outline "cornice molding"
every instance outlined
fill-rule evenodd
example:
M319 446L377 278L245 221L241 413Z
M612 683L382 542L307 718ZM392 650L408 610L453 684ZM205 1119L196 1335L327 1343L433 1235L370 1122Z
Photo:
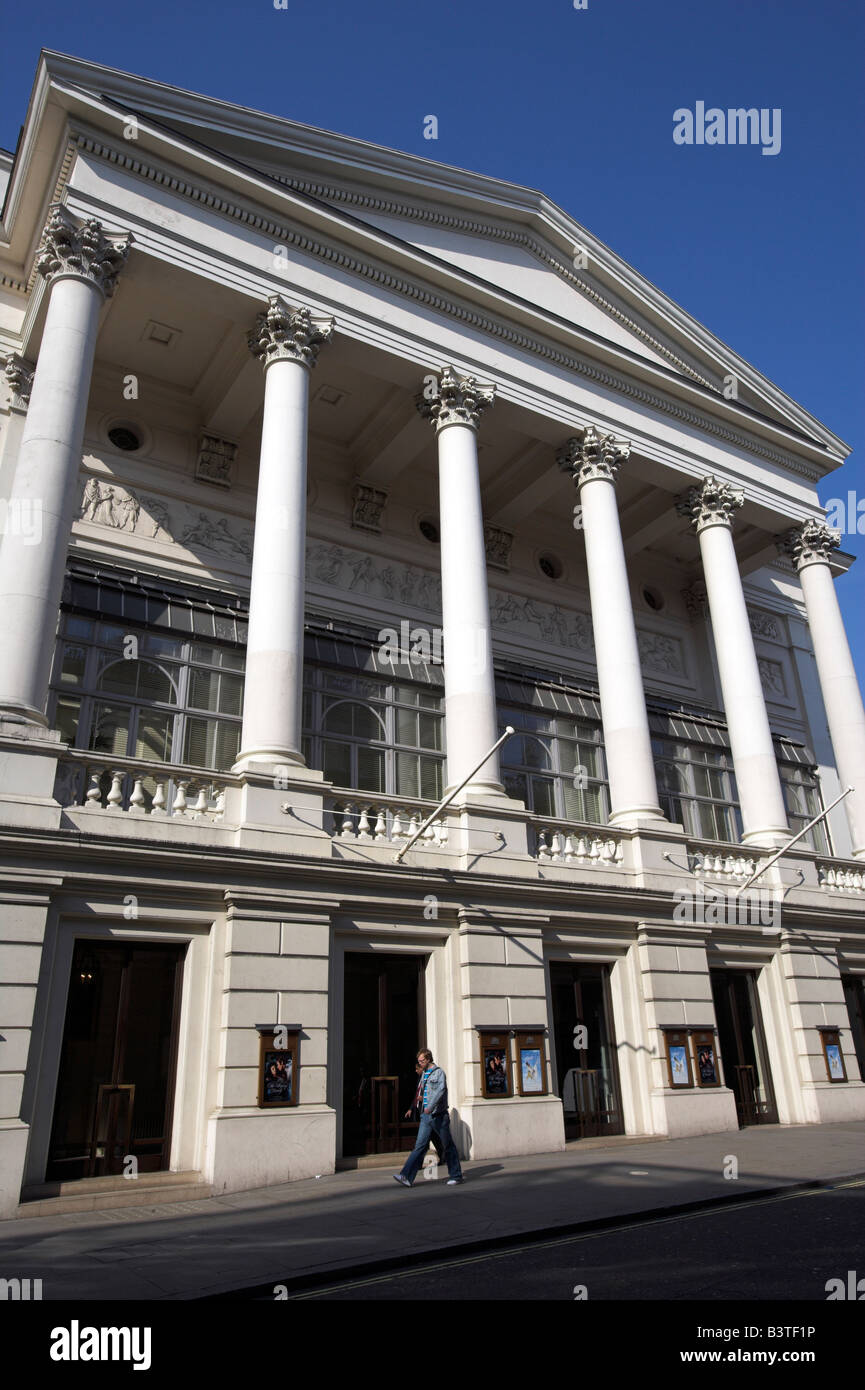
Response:
M521 246L601 308L677 368L708 389L717 389L711 381L704 377L692 366L620 309L579 276L542 241L531 233L498 226L494 223L384 198L313 181L272 174L276 181L299 192L328 201L347 203L385 214L482 236L485 240L495 240Z
M713 436L815 483L823 476L823 471L686 405L674 401L619 374L573 355L431 290L317 238L298 231L290 224L265 216L179 176L166 168L160 168L80 131L74 137L77 148L120 167L243 224L264 235L277 237L280 241L461 322L574 373L590 381Z

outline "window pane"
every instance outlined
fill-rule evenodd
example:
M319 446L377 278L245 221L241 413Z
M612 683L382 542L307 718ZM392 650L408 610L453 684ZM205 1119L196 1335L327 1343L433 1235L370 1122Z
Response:
M351 787L351 768L350 749L348 745L326 741L323 744L323 770L325 779L343 787Z
M244 655L242 651L231 648L202 643L194 643L192 649L192 660L197 663L220 667L227 670L244 671Z
M90 749L122 757L127 755L128 727L131 712L129 708L97 704L94 710L93 728L91 732Z
M418 759L420 767L420 797L438 802L443 794L442 786L443 766L442 761L421 757Z
M175 698L172 681L163 669L150 662L133 660L120 660L112 663L104 668L97 683L99 689L108 693L120 694L161 703L173 703Z
M384 782L384 755L381 750L359 747L357 751L358 775L357 785L358 789L381 792L385 791Z
M63 654L61 674L61 683L65 686L80 686L83 680L86 662L86 649L81 646L66 644L63 649Z
M171 746L174 716L162 711L139 709L135 749L135 757L157 761L171 761Z
M239 744L241 726L231 722L190 717L186 722L186 731L183 760L187 764L194 767L203 767L221 771L228 771L236 760Z
M418 773L418 760L415 754L398 753L396 758L397 794L413 797L418 797L420 793Z
M418 717L416 712L398 707L396 711L397 743L412 746L418 746Z
M345 701L340 701L330 705L324 717L324 727L328 732L380 741L384 740L384 727L378 716L367 706Z
M74 745L77 731L80 709L80 699L62 696L58 698L55 719L55 723L60 732L62 741Z
M191 674L189 703L192 707L227 714L242 714L242 680L237 676L221 674L217 672L194 669Z
M528 793L527 778L523 774L511 772L503 768L502 779L507 795L528 805Z
M91 638L93 629L93 623L89 620L83 618L68 616L65 622L65 631L69 636L85 640Z
M143 633L138 636L139 650L151 655L179 659L183 657L183 643L180 639L165 637L151 633Z
M420 747L437 750L441 750L441 735L442 721L439 717L428 714L419 714L418 719L419 734L418 743Z
M555 793L553 781L536 777L531 777L532 809L538 814L553 817L557 816L555 805Z

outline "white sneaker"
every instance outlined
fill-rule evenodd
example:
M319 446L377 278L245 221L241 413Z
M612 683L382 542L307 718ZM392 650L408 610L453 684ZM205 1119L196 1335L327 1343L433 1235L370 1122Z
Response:
M464 1178L461 1176L457 1178L449 1178L446 1185L458 1185L464 1183Z
M393 1177L395 1181L402 1185L409 1187L413 1184L405 1177L401 1174L394 1174Z

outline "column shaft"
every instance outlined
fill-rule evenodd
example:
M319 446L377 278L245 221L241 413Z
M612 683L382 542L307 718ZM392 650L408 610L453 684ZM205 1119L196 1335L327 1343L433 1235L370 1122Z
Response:
M333 320L313 318L308 308L292 306L277 294L271 297L248 339L251 352L262 360L265 371L265 393L254 538L241 746L235 770L284 764L303 766L302 729L307 455L309 380L320 345L331 337Z
M580 493L597 671L611 807L610 823L631 827L645 820L665 821L658 797L638 646L615 488L615 473L629 454L629 445L609 435L601 435L590 425L581 436L572 438L558 451L558 465L572 477Z
M742 493L710 476L702 484L690 490L677 504L679 511L690 515L697 528L728 731L743 823L743 842L760 846L780 846L790 836L780 778L732 534L732 514L744 501Z
M276 360L267 369L255 525L240 760L302 763L301 732L305 566L308 389L309 369L298 361Z
M45 708L65 568L69 534L79 498L78 478L102 293L93 281L69 276L53 281L12 490L21 507L28 508L37 526L23 530L10 529L0 549L0 597L4 610L0 629L0 709L32 722L46 724Z
M781 550L791 555L797 566L804 596L820 685L836 764L842 787L852 786L854 790L844 801L851 832L853 855L865 859L865 710L829 563L830 554L840 543L839 535L822 522L808 521L788 534L780 543Z
M614 483L599 478L585 482L580 489L597 671L611 803L611 823L628 824L639 818L661 818L638 646Z
M469 425L456 423L440 429L438 436L441 536L441 564L448 789L457 786L498 738L498 732L481 500L478 470L476 430ZM477 794L503 794L497 754L492 755L472 779L465 790Z

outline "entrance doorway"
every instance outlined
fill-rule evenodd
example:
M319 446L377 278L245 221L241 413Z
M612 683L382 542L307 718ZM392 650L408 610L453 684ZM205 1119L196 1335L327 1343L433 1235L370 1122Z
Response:
M550 969L558 1091L563 1103L566 1140L624 1132L614 1031L610 995L608 966L565 962L551 962Z
M344 999L343 1156L393 1152L413 1147L417 1126L415 1121L403 1119L406 1111L412 1106L417 1084L414 1062L419 1048L426 1046L424 980L427 956L349 952L345 953Z
M848 975L841 978L844 990L853 1042L861 1078L865 1082L865 977Z
M175 1074L180 991L185 947L78 940L74 948L46 1179L62 1181L130 1172L129 1157L136 1159L139 1173L168 1169Z
M756 971L724 969L710 971L720 1047L725 1083L734 1093L740 1127L761 1123L777 1123L777 1114L763 1031L757 987Z

